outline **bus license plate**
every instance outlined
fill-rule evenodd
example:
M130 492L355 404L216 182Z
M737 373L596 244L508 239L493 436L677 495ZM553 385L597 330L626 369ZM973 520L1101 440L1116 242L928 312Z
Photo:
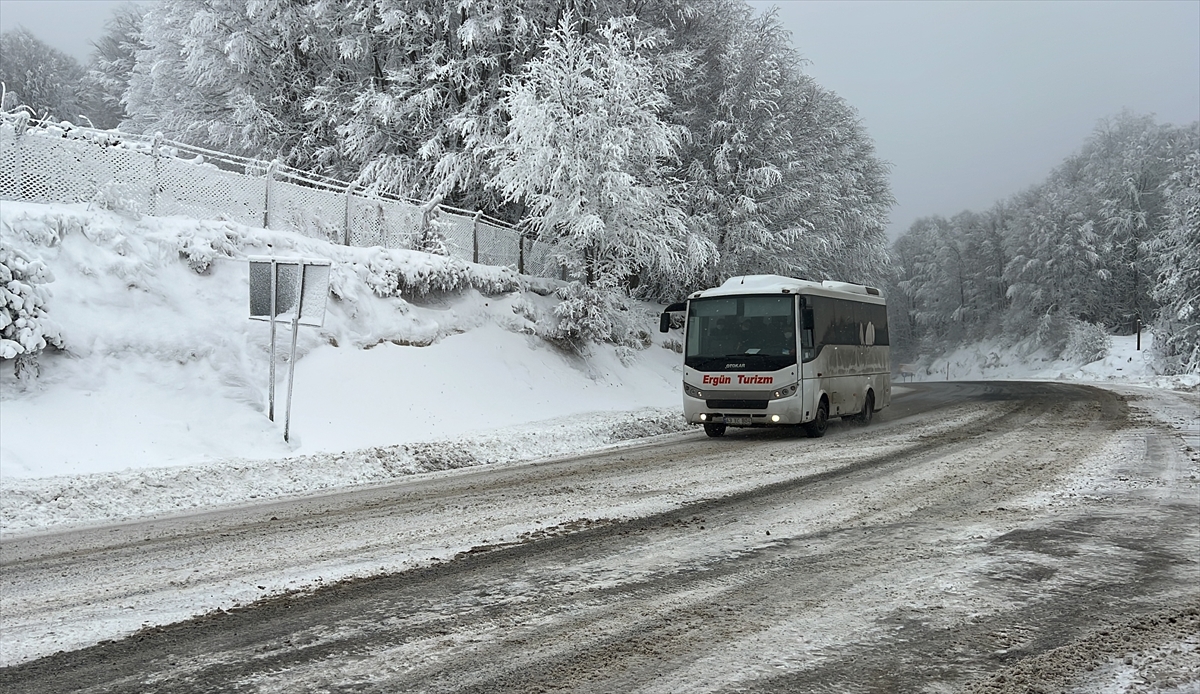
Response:
M751 423L751 417L747 416L742 417L740 416L727 416L723 419L727 425L738 426L749 426Z

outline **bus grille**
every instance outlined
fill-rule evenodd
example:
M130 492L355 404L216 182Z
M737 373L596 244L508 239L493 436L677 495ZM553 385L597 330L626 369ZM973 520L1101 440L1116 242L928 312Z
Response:
M709 408L718 410L727 409L740 409L763 410L767 409L769 400L707 400L706 403Z

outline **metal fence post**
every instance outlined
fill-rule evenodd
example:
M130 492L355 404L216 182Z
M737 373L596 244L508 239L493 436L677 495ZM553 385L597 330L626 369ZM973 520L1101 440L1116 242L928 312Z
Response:
M518 247L518 274L525 274L525 237L523 233L517 233Z
M473 263L479 263L479 227L482 211L476 211L473 220Z
M345 222L344 229L344 246L352 246L352 200L353 196L352 192L356 184L352 182L347 186L346 193Z
M160 132L156 132L151 143L152 163L152 185L150 193L149 206L149 215L154 216L158 214L157 201L161 185L160 158L160 149L163 139L163 134Z
M29 114L22 110L17 116L14 126L14 164L15 168L14 175L15 193L19 199L30 199L26 189L23 139L29 119Z
M268 165L266 173L266 180L264 202L263 227L270 229L271 186L274 174L278 165L278 160L274 160Z

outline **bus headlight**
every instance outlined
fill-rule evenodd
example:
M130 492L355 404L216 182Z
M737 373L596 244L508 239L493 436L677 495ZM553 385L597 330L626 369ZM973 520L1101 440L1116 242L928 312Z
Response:
M703 395L702 391L690 385L684 383L683 387L685 394L692 398L703 399Z
M771 399L779 399L791 396L795 394L798 388L798 384L793 384L771 392Z

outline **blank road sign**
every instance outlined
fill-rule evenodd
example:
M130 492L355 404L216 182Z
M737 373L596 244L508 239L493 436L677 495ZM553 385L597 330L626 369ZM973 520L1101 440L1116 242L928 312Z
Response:
M277 320L292 321L299 311L299 324L319 327L323 325L329 284L330 261L324 260L285 258L253 257L249 259L250 318L258 320L270 320L272 295L272 268L275 275L275 316Z

